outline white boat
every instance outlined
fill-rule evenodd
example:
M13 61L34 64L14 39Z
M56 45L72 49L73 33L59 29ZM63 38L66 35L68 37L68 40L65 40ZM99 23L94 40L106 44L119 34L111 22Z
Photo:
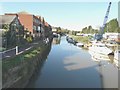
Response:
M53 37L58 37L59 35L57 33L53 33Z
M104 44L100 42L96 43L92 43L92 45L93 46L89 47L89 53L90 53L92 57L96 58L98 60L110 60L108 56L109 55L113 53L112 50L106 47L105 44Z
M117 64L115 65L119 67L120 65L120 60L119 62L120 58L120 50L117 49L114 53L114 63Z
M81 47L85 46L83 45L85 44L78 42L80 43L76 43L76 46Z
M112 46L116 46L117 45L116 41L112 40L108 40L107 42L106 40L106 45L111 47Z
M93 46L89 47L89 50L93 52L94 53L98 53L106 55L112 54L113 53L112 50L107 47L106 46L106 45L100 42L96 43L92 43L92 45Z
M104 61L110 61L109 57L107 56L100 56L102 55L95 56L97 55L93 56L95 55L91 56L91 58L92 60L97 62Z

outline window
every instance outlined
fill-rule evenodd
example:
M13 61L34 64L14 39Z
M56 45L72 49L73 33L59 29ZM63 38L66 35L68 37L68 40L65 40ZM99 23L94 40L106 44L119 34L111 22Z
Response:
M33 29L36 30L36 26L33 26Z

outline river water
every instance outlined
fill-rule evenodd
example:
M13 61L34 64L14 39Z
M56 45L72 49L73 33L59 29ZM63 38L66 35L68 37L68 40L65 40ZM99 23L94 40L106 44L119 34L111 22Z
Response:
M33 76L28 85L27 84L27 88L118 88L118 69L113 63L112 59L108 61L96 62L92 59L90 54L89 54L88 50L83 49L68 43L65 37L61 37L60 39L54 38L50 53L49 54L47 58L38 70Z

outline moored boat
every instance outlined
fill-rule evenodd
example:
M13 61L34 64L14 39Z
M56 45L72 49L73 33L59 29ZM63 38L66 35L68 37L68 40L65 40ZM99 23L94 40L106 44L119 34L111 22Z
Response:
M93 46L89 47L89 53L90 53L92 57L96 58L98 60L110 60L108 55L109 55L113 54L112 50L106 47L105 44L104 44L100 42L96 43L92 43L92 45Z
M84 44L79 42L80 43L76 43L76 46L80 47L84 47Z
M120 58L120 50L117 49L114 53L114 63L117 64L115 65L119 67L120 65L120 60L119 62Z
M89 50L93 52L94 53L98 53L102 54L107 55L113 54L113 51L107 47L106 46L106 45L100 42L96 43L93 43L91 47L89 47Z

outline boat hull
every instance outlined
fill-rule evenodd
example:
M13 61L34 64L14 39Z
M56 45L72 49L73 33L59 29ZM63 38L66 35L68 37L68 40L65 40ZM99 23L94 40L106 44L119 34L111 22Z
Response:
M114 62L117 67L120 67L120 51L115 51L114 56Z
M94 61L102 61L100 60L105 61L110 61L109 56L105 54L99 53L95 53L97 52L91 51L89 49L89 52L91 56Z

